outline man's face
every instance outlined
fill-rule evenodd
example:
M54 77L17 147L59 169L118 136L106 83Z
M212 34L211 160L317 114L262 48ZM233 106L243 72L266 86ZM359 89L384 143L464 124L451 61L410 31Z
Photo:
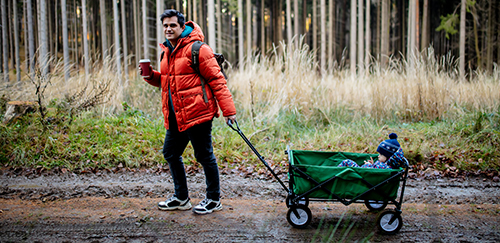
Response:
M177 42L177 40L182 33L185 27L184 25L181 29L181 27L179 24L176 16L172 16L174 17L167 17L163 19L163 30L164 34L167 39L168 40L175 43Z

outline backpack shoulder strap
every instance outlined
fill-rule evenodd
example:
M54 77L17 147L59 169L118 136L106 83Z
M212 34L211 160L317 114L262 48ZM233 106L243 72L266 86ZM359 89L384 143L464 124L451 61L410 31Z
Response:
M192 60L193 64L193 69L194 67L195 71L199 73L199 54L201 46L206 43L200 41L195 41L192 46L191 55Z
M202 88L203 96L205 103L208 103L208 98L206 92L205 81L200 72L199 67L199 54L201 46L206 43L200 41L195 41L192 46L191 54L192 62L193 63L192 66L200 78L200 80Z

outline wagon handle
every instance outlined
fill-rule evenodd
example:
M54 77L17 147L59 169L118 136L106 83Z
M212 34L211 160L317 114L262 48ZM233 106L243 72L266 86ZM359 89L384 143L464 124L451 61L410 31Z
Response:
M283 182L269 165L256 149L249 140L244 134L240 128L237 121L235 121L235 123L236 127L234 127L231 120L228 120L227 125L232 129L238 133L251 149L255 154L261 161L272 174L275 178L281 185L284 189L285 191L289 192L289 190Z

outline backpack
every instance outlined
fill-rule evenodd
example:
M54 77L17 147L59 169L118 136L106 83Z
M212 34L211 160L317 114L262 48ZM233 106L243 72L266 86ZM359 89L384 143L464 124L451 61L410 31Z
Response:
M205 81L200 72L199 67L199 52L202 45L207 43L205 43L201 41L195 41L192 46L191 56L193 65L192 66L195 71L199 74L200 80L202 86L203 96L205 103L208 103L208 99L206 94L205 85ZM223 65L225 62L225 58L224 58L223 54L218 53L214 53L214 56L218 64L225 79L227 80L227 77L224 71L224 69Z
M192 64L193 69L197 72L200 78L200 81L202 86L203 96L205 103L208 103L208 100L206 92L205 84L205 80L200 73L199 66L199 52L202 45L207 43L205 43L201 41L195 41L192 46L191 55L193 66ZM227 76L225 73L224 68L224 64L226 61L224 56L220 53L214 53L214 56L218 64L225 79L227 80ZM164 52L161 53L160 62L161 62L162 58L163 60Z

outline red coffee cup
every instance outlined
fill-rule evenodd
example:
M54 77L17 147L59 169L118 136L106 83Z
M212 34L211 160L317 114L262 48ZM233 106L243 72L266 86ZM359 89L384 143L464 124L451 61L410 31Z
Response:
M151 76L150 59L141 59L139 63L140 66L142 71L142 74L140 74L144 77L148 77Z

